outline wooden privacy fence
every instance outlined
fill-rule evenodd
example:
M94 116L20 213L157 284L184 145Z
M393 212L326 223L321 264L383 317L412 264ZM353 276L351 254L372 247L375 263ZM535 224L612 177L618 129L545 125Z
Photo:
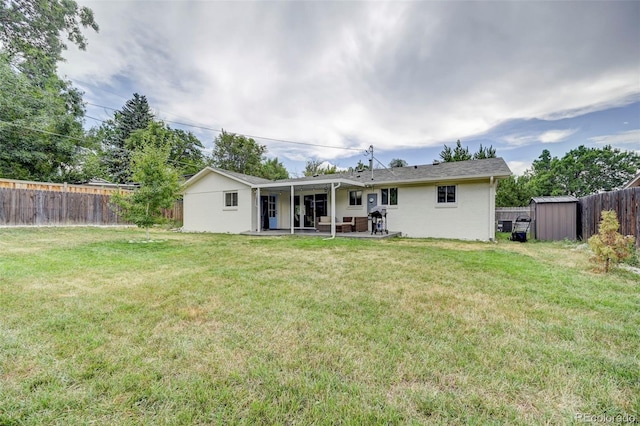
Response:
M525 215L530 216L530 206L524 207L499 207L495 209L495 213L496 221L509 221L514 222L518 216Z
M612 210L616 211L620 226L619 232L623 235L633 235L636 239L636 246L640 248L640 187L635 187L622 190L597 194L581 198L579 201L578 219L579 233L584 241L598 232L598 226L601 219L601 211L606 210Z
M129 224L119 216L117 209L110 203L111 195L120 189L114 188L93 187L86 185L74 185L19 181L0 179L0 225L8 226L31 225L113 225ZM164 215L169 220L181 223L183 219L182 200L178 200L173 208L165 210Z

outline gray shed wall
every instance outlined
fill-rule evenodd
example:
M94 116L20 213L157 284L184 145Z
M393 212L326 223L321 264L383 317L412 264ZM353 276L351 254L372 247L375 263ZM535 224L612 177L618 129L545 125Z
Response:
M577 240L577 202L555 203L536 203L535 201L531 203L531 217L534 222L533 227L533 238L540 240L554 241L567 239L572 240Z

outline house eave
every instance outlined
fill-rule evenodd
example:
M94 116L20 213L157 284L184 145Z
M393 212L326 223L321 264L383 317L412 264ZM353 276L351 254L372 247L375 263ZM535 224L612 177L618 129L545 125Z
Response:
M414 185L424 183L430 183L460 181L474 181L491 179L492 176L495 179L505 179L512 175L508 174L489 175L482 174L484 175L458 176L453 176L425 178L394 180L385 180L379 181L373 180L366 183L367 186L393 185L406 184Z
M270 183L256 184L252 185L252 188L257 189L269 189L290 188L292 185L294 188L307 187L315 187L329 185L336 183L339 183L348 186L363 187L367 186L363 183L343 178L337 179L325 179L302 181L284 181L286 182L278 181Z
M215 169L211 167L206 167L200 171L185 182L182 185L179 193L183 195L188 188L210 173L216 173L238 182L246 185L251 187L252 185L251 183L237 177L224 172L225 171Z

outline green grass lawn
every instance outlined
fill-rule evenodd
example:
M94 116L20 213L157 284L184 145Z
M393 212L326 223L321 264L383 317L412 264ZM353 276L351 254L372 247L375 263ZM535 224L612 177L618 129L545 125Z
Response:
M152 238L163 241L143 244L144 232L135 229L45 228L37 229L0 229L0 424L408 424L441 423L550 424L580 423L575 415L640 417L640 278L622 269L605 276L592 272L587 252L565 243L513 243L502 239L497 243L396 239L375 241L297 237L260 237L154 232Z

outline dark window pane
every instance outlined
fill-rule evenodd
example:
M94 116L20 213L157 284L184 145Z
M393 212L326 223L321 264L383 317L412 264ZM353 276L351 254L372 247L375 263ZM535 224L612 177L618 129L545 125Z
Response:
M456 187L454 186L448 186L447 189L447 202L451 203L455 203L456 201Z
M392 188L388 191L390 192L390 197L389 204L392 205L397 205L398 203L397 194L398 196L398 189L396 188Z
M362 191L350 191L349 194L349 205L355 206L358 205L362 205Z
M230 193L225 193L225 206L228 207L233 207L238 205L238 196L237 192L234 192Z
M381 203L382 205L386 205L389 204L388 199L388 189L382 189L381 192Z
M438 203L445 203L446 201L446 187L442 186L438 186L438 190L437 188L438 193L437 195L438 199Z

